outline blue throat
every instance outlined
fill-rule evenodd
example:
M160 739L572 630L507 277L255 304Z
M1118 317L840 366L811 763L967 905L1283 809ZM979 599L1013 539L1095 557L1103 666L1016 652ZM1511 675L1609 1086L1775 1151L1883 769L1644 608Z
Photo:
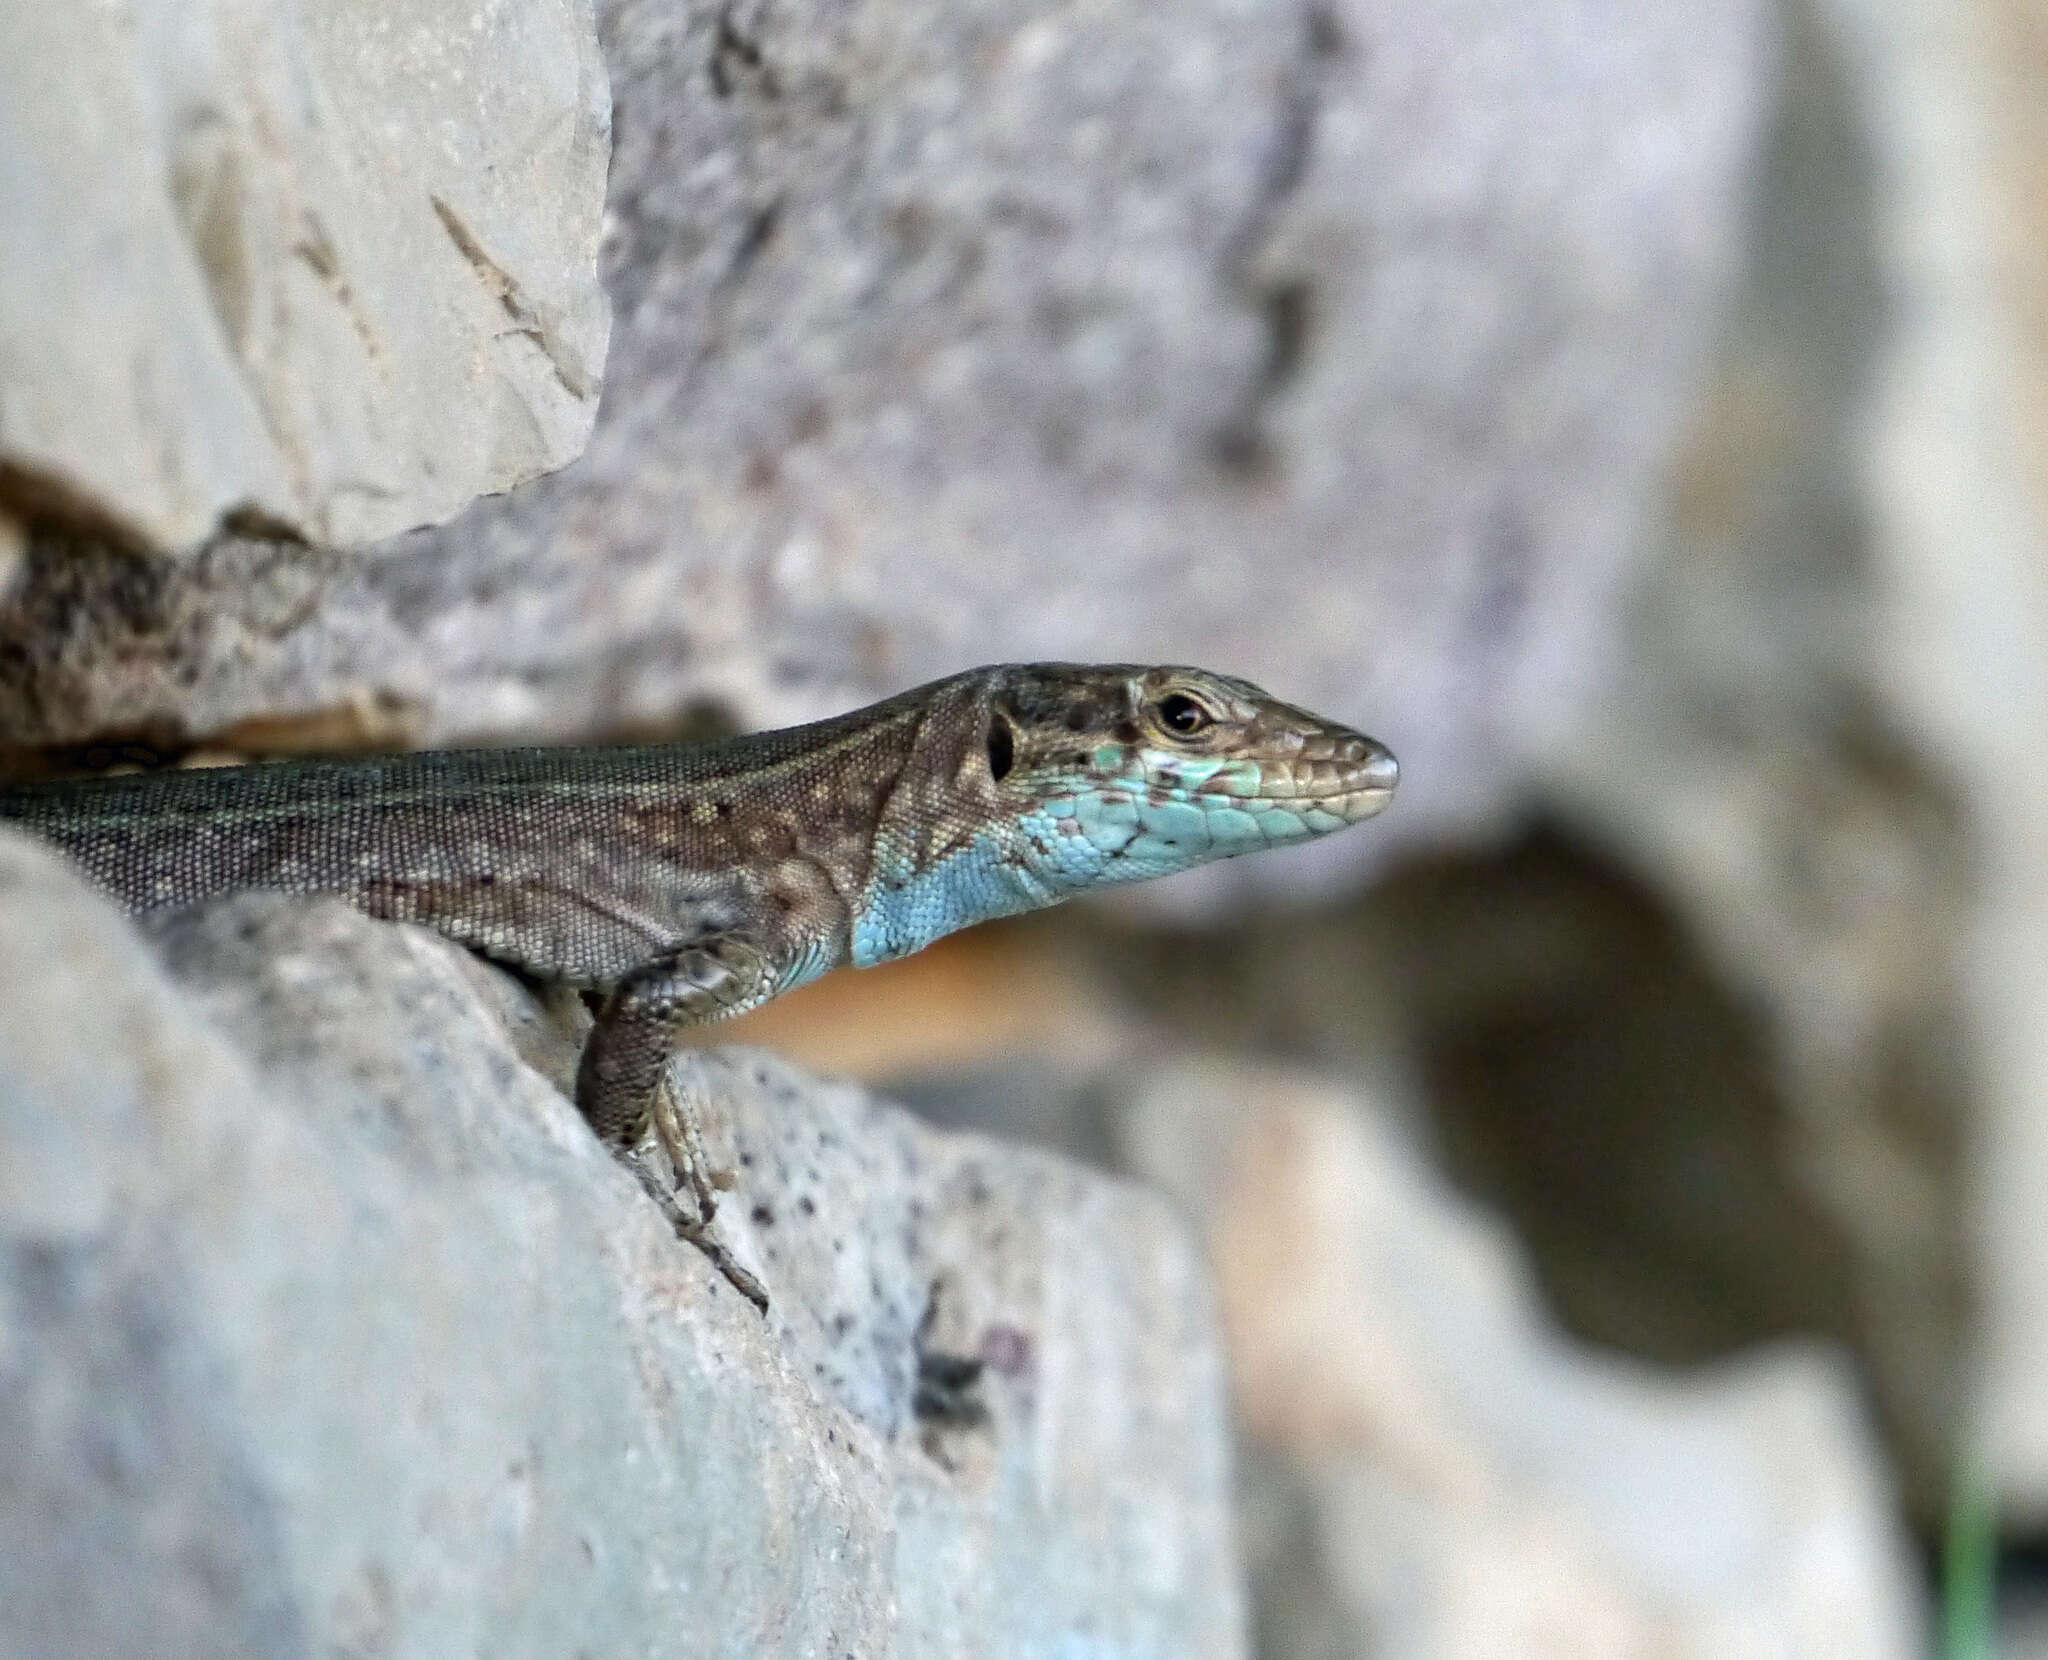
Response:
M869 967L914 953L939 938L980 921L1012 915L1058 901L1064 894L1045 885L1020 858L1010 837L991 831L977 835L963 850L918 871L909 860L878 842L875 872L854 921L850 959L855 967Z
M985 830L959 851L920 870L903 846L878 838L875 869L854 920L850 961L861 968L906 956L963 927L1043 907L1086 889L1171 874L1207 862L1302 839L1343 824L1342 818L1313 805L1191 793L1218 768L1205 765L1179 789L1159 793L1144 785L1106 789L1092 782L1029 807L1006 826Z

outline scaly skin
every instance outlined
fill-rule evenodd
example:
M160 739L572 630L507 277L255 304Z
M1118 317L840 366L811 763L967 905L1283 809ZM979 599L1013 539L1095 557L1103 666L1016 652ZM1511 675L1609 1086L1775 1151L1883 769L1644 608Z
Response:
M1393 756L1371 739L1276 701L1252 684L1190 668L1041 664L980 668L814 725L704 744L447 752L180 771L0 789L0 815L53 841L131 912L142 913L251 889L340 897L378 917L424 924L537 980L606 994L578 1072L577 1102L596 1129L626 1156L677 1225L765 1307L765 1293L703 1234L713 1203L688 1105L669 1068L680 1030L746 1010L846 962L863 967L905 955L954 930L1087 891L1330 833L1381 811L1396 784ZM640 1147L650 1127L697 1197L698 1216L684 1218Z

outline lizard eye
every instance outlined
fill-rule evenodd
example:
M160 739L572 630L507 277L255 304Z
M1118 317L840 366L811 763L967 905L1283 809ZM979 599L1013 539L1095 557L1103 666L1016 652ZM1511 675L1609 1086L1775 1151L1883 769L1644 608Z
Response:
M1181 693L1172 693L1159 700L1155 707L1155 713L1161 725L1168 731L1179 737L1193 737L1215 724L1215 717L1196 699Z

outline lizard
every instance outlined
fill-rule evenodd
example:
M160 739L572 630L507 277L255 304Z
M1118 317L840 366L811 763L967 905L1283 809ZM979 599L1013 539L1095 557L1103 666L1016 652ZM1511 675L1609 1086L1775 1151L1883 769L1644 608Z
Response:
M597 1012L578 1059L574 1100L591 1127L635 1173L677 1233L698 1247L765 1313L766 1289L709 1232L726 1174L709 1170L693 1104L670 1066L684 1029L746 1011L846 963L863 968L905 956L958 929L1089 891L1331 833L1375 815L1392 799L1399 767L1380 742L1281 702L1247 681L1188 667L1042 663L972 669L839 716L784 730L692 743L423 751L381 757L315 758L63 780L0 788L0 817L53 842L132 915L252 889L337 897L380 919L421 924L545 987L582 993Z

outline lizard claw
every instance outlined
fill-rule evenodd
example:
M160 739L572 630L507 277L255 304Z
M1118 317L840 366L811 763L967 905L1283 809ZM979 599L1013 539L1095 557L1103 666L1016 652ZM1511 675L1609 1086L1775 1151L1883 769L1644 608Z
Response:
M650 1162L645 1145L621 1151L621 1156L679 1238L701 1251L726 1280L765 1317L770 1307L769 1294L757 1276L740 1264L728 1248L709 1234L711 1215L708 1207L694 1217L687 1215L678 1201L678 1185L672 1180L665 1180Z

